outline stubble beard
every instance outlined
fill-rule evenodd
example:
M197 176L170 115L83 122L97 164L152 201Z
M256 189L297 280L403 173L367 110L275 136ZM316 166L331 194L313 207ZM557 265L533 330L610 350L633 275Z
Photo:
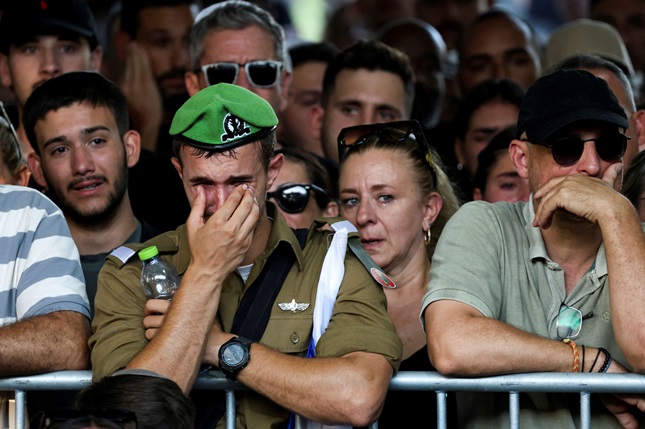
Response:
M128 178L128 169L124 162L120 169L120 173L115 176L112 192L109 193L104 203L100 207L88 208L83 207L83 203L71 203L65 197L65 193L57 188L49 188L47 194L52 200L62 211L66 219L80 225L94 227L106 223L115 217L120 207L127 190ZM110 183L105 176L96 176L103 178L103 185L109 185Z

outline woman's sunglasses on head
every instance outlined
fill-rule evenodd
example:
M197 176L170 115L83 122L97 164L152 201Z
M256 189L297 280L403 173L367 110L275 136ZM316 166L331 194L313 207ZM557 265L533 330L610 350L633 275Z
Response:
M241 64L230 62L221 62L204 65L200 68L204 74L207 85L209 86L221 83L236 84L239 76L240 67L243 67L246 73L247 78L250 84L258 88L269 88L273 87L279 82L281 71L283 66L282 62L276 61L269 60L265 61L253 61Z
M430 147L426 139L419 123L415 120L400 121L370 124L348 127L341 130L337 139L339 154L339 160L342 162L353 148L357 147L365 143L370 137L375 136L379 137L379 142L386 144L396 145L401 144L410 138L414 140L422 154L425 156L427 162L431 169L435 185L437 181L435 170L435 164Z
M267 192L267 198L273 198L279 207L286 213L294 214L302 212L308 204L311 190L326 195L326 192L320 187L313 184L286 183L277 187L275 191Z

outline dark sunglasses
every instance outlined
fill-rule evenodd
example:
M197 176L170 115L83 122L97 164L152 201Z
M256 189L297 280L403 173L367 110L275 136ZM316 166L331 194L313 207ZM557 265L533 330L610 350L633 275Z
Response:
M400 121L362 125L344 128L340 132L337 140L339 152L339 158L342 163L352 149L365 143L367 139L373 136L377 136L380 142L389 145L396 145L404 143L408 139L413 139L430 167L433 178L433 182L436 187L437 179L435 169L435 164L430 147L426 139L419 123L415 120L408 120L404 121Z
M279 186L275 191L267 192L267 198L273 198L282 210L287 213L293 214L302 212L308 204L310 196L309 191L312 190L320 193L326 196L326 192L320 187L313 184L286 183Z
M623 157L629 137L621 133L615 132L612 133L605 133L596 138L586 139L582 139L576 136L570 136L547 140L539 145L550 148L555 162L562 166L569 166L573 165L579 161L584 151L585 142L594 141L596 150L601 159L607 162L617 162Z
M269 60L265 61L254 61L241 64L229 62L221 62L204 65L201 69L204 74L206 82L208 86L214 85L220 83L236 84L239 74L240 67L244 67L249 83L254 86L260 88L270 88L274 86L278 83L283 65L282 62Z

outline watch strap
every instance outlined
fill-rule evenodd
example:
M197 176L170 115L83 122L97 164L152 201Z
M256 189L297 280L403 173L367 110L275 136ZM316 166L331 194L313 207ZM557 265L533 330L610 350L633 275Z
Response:
M225 375L228 380L232 381L236 381L238 373L247 365L250 360L250 347L253 341L249 339L244 337L238 336L239 337L234 337L225 342L220 348L219 357L219 364L220 368ZM246 348L246 353L247 357L241 362L237 365L233 366L230 366L223 362L222 357L222 353L229 345L235 343L240 344Z

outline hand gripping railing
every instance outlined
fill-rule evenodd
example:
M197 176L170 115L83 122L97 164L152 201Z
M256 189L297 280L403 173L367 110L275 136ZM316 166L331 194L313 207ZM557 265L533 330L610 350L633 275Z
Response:
M398 373L391 381L389 390L424 391L435 391L437 395L437 428L443 429L447 428L446 400L445 392L469 391L474 392L509 392L510 428L515 429L519 428L519 393L526 392L571 393L580 393L580 416L582 429L590 429L590 393L601 393L645 394L645 375L638 374L560 373L532 373L475 378L455 378L445 377L435 372L424 372L404 371ZM16 403L16 429L24 429L25 405L25 392L32 390L79 390L91 383L91 371L62 371L40 375L0 379L0 391L15 391ZM220 372L215 371L198 377L194 387L198 389L226 391L226 405L227 429L235 429L235 391L247 389L240 382L233 383L226 380ZM378 429L378 422L369 426L373 429Z

